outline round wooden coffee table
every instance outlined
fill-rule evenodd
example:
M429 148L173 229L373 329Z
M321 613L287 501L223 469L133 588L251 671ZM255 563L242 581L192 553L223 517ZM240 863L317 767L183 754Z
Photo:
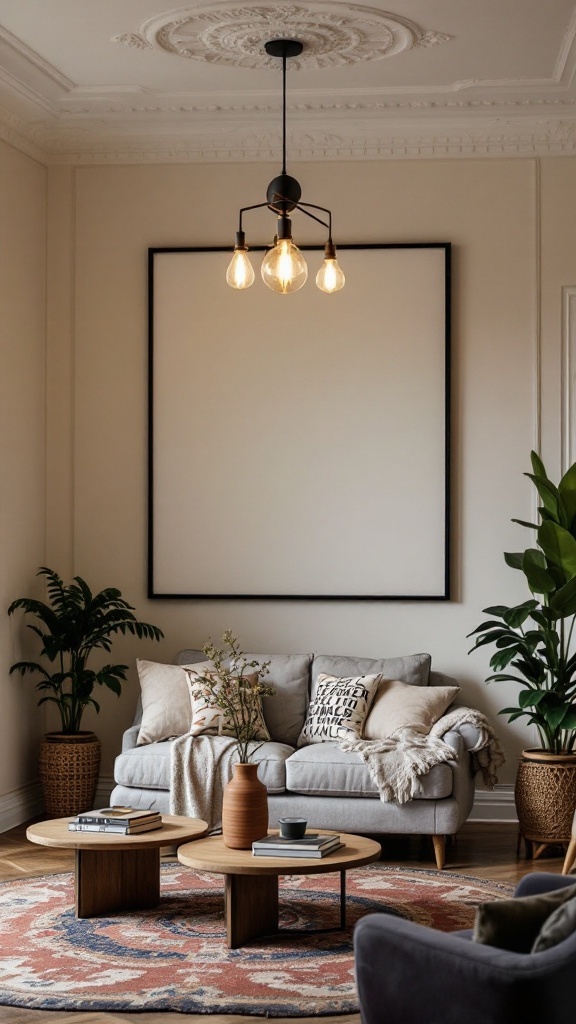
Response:
M290 875L340 872L340 928L346 927L346 902L345 873L347 869L367 864L379 859L382 847L376 842L356 835L339 833L343 846L323 858L254 856L251 850L236 850L225 847L222 836L211 836L180 847L177 852L178 860L185 866L225 875L225 913L228 948L237 948L253 939L279 931L279 897L278 878L282 875ZM324 834L334 834L323 829Z
M75 850L75 908L78 919L99 916L115 911L152 908L160 903L160 848L168 846L178 846L206 834L208 827L205 821L180 816L162 815L162 827L148 832L126 836L113 833L69 831L67 825L74 817L69 817L38 822L28 827L26 835L31 842L44 846Z

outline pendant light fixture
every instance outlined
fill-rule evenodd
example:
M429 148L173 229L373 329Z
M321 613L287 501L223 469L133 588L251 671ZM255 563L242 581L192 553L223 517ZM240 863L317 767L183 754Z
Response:
M277 39L266 42L265 47L267 54L281 59L283 79L282 172L268 184L265 202L242 208L239 212L239 227L237 232L233 256L226 275L227 284L236 289L244 289L253 285L255 274L249 259L243 226L243 213L257 208L268 207L277 217L277 229L273 245L267 252L262 262L261 273L265 284L275 292L287 293L296 291L305 284L308 274L307 264L302 253L293 241L291 220L289 214L296 209L325 227L328 231L323 264L316 276L316 283L321 292L332 293L344 287L345 277L337 262L336 251L332 238L332 211L318 205L301 201L301 187L298 181L286 172L286 64L288 58L299 56L303 50L303 45L299 40ZM319 211L327 215L327 221L311 211Z

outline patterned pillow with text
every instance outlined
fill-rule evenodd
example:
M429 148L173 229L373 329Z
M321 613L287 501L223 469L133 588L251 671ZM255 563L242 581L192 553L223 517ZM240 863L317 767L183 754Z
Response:
M237 736L232 716L216 705L208 686L202 684L201 673L192 668L186 668L191 706L191 719L190 734L195 735L207 734L212 735ZM252 739L266 741L270 738L263 716L261 698L257 695L252 702L253 715L252 722ZM242 713L242 707L239 697L234 701L237 719L240 723L247 721ZM258 678L257 673L244 674L244 681L255 684ZM205 675L214 676L208 670Z
M298 747L313 743L361 738L364 722L383 675L379 674L340 678L325 674L319 674L314 698L310 703L307 718L298 741Z

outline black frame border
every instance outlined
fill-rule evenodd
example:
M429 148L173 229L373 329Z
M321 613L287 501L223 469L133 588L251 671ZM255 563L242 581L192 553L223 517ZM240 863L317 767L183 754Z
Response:
M148 488L147 500L148 518L147 541L147 598L155 600L233 600L256 601L377 601L439 602L451 600L451 526L452 522L451 507L451 358L452 336L451 314L452 296L452 244L448 242L419 242L415 243L355 243L338 245L338 250L409 249L443 249L445 256L444 300L445 304L445 457L444 588L444 593L436 595L357 595L310 594L304 595L266 594L159 593L154 590L154 425L153 421L154 373L154 262L156 255L171 253L214 252L230 252L230 246L164 247L149 247L148 252ZM301 250L314 251L319 247L311 245L301 245ZM265 251L266 246L253 246L251 252Z

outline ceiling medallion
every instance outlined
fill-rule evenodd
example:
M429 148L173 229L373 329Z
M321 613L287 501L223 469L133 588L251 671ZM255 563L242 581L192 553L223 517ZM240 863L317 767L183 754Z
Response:
M217 2L202 4L192 9L178 9L149 19L141 25L138 32L114 36L112 41L141 49L155 48L178 56L231 67L262 68L274 67L274 59L267 54L264 47L267 40L287 37L300 40L304 45L304 51L290 63L293 68L318 68L346 65L389 57L418 46L429 47L448 41L451 36L422 28L402 16L361 5L317 0L311 3L257 3Z

